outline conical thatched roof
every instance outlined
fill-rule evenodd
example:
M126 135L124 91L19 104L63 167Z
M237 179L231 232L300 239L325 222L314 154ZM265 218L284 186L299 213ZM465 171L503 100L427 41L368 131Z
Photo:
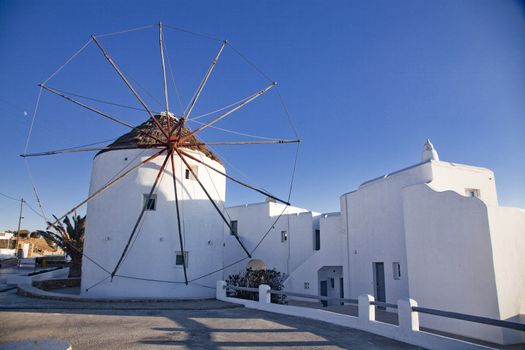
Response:
M115 151L121 146L143 148L141 146L154 144L158 144L159 142L145 134L141 130L161 140L165 140L165 137L151 117L148 120L129 132L121 136L108 146L110 148L115 147ZM199 145L195 146L190 146L184 147L199 151L211 159L222 164L219 158L204 145ZM176 117L170 116L163 113L160 115L154 115L164 128L167 129L168 120L171 119L171 126L179 120ZM195 136L191 136L185 143L201 143ZM190 133L185 127L182 131L182 137ZM99 152L97 155L104 152L113 151L110 149Z

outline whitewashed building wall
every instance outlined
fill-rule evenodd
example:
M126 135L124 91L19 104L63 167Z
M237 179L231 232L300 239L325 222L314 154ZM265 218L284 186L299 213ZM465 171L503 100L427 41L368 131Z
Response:
M172 173L169 163L156 191L156 211L146 211L134 243L115 278L102 281L108 274L86 257L88 257L109 271L113 271L143 207L144 195L148 194L165 157L162 155L131 174L88 203L81 292L88 296L126 297L201 298L214 296L214 290L194 284L186 285L179 283L156 282L155 280L182 282L184 278L182 266L176 266L176 253L180 251ZM185 238L185 249L188 253L188 278L192 279L216 270L222 265L222 252L224 223L196 181L185 177L186 166L175 156L176 177L183 180L177 183ZM94 193L125 167L129 168L151 155L153 150L135 150L107 151L96 156L93 163L90 193ZM225 180L223 176L206 169L188 158L189 165L197 167L198 176L220 208L224 208ZM219 163L208 158L196 151L185 151L223 172L225 168ZM198 281L203 285L211 286L223 276L219 272Z

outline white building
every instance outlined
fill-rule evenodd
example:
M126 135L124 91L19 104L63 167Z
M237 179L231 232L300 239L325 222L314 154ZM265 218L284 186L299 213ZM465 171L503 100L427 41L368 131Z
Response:
M270 201L228 208L224 213L254 259L261 259L266 266L287 274L285 290L310 294L354 299L363 294L373 294L377 300L395 304L398 299L411 297L424 307L506 320L525 321L525 213L522 209L499 207L494 174L488 169L441 161L431 143L427 140L420 163L365 182L354 191L340 196L340 212L322 214ZM181 159L174 157L184 236L184 256L179 242L172 172L169 165L161 176L153 202L149 203L125 259L113 279L107 276L116 266L161 165L165 159L165 153L128 176L88 203L81 292L89 296L199 298L214 296L215 282L243 269L247 266L246 254ZM150 120L111 144L110 149L94 157L90 193L94 193L114 177L151 156L156 150L139 148L145 141L140 129L161 137L158 128ZM525 336L515 331L421 314L421 326L504 344L524 342ZM225 177L188 158L190 166L220 209L225 207ZM225 171L219 159L203 146L184 150L217 170ZM186 261L189 285L183 284L182 255ZM129 149L117 149L124 145Z
M255 253L254 258L262 259L269 268L275 268L290 275L286 283L287 290L318 295L341 296L354 299L363 294L373 294L377 300L396 303L398 299L410 297L425 307L505 320L524 321L525 306L525 213L522 209L498 206L494 174L488 169L441 161L431 143L427 141L420 163L363 183L357 190L342 195L340 199L341 212L323 215L297 208L288 208ZM242 239L253 247L284 208L281 204L269 202L258 204L229 208L228 212L241 230ZM421 326L504 344L524 342L524 336L519 332L421 314ZM239 256L226 232L224 265L236 260ZM225 274L239 271L239 265L226 269Z
M13 233L7 232L0 232L0 258L11 257L15 255L16 253L16 242L17 244L16 238L15 238Z

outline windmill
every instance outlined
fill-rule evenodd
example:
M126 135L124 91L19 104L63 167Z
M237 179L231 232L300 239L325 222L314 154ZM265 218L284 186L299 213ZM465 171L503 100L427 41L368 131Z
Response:
M289 198L282 199L259 187L227 174L221 160L209 147L221 145L287 144L300 143L300 139L284 139L206 142L200 136L202 132L254 101L277 86L273 80L247 97L221 110L220 114L193 130L188 127L188 122L224 50L232 45L223 39L189 103L181 115L175 115L170 109L165 59L166 51L164 43L163 24L158 23L158 37L162 75L164 111L154 112L96 36L92 35L89 41L66 62L67 64L89 45L94 44L122 82L134 97L148 117L146 121L136 126L90 105L46 83L66 65L61 66L48 80L40 85L40 93L49 92L95 114L127 127L130 131L106 146L62 149L33 153L24 152L21 156L25 158L77 152L95 152L89 196L56 219L52 226L87 204L87 221L83 263L82 291L86 293L113 296L141 296L198 297L209 296L212 292L200 283L208 278L210 284L227 263L222 261L223 237L225 231L234 236L240 249L244 252L243 260L251 258L260 243L249 248L242 238L242 234L228 218L225 208L225 179L289 207ZM154 26L146 26L125 31L143 30ZM142 243L136 244L142 231Z

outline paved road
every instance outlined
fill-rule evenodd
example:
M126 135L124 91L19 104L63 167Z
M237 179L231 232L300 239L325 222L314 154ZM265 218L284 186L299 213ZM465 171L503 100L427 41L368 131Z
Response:
M417 349L406 344L364 332L316 321L248 309L217 301L136 304L126 303L74 303L26 298L17 296L12 292L0 293L0 344L19 340L48 338L68 340L76 349L237 349Z

